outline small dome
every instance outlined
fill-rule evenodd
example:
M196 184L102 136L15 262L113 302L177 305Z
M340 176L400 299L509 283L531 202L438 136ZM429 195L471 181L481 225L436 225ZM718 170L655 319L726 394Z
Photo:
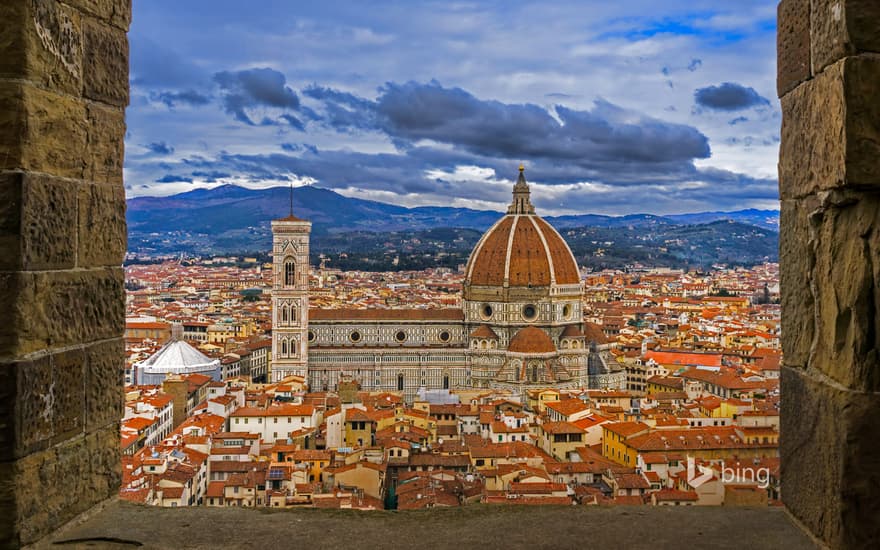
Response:
M567 325L563 331L561 335L562 338L584 338L584 335L576 325Z
M521 329L511 340L507 349L509 352L529 354L534 354L553 353L557 351L555 345L549 335L544 331L536 327L531 326Z
M487 325L481 325L469 334L471 338L477 338L498 339L497 334Z

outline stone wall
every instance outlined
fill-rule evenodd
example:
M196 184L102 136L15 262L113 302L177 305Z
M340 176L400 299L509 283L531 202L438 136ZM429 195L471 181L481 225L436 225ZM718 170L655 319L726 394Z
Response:
M880 239L880 3L876 0L783 0L778 6L778 87L783 113L779 167L781 206L780 247L784 365L782 371L782 497L792 514L823 541L835 548L870 547L880 541L880 445Z
M121 416L124 307L122 261L127 242L122 181L124 110L128 102L128 29L131 9L129 0L3 0L0 4L0 313L0 520L0 543L12 548L32 542L116 492L120 477L118 420Z

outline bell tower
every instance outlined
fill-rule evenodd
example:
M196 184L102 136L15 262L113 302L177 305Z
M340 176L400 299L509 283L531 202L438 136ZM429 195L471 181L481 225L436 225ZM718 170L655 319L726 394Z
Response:
M311 222L294 217L291 198L290 216L271 221L273 243L272 338L272 359L270 381L275 382L294 374L307 379L308 349L307 336L308 332L309 284L309 238L311 227Z

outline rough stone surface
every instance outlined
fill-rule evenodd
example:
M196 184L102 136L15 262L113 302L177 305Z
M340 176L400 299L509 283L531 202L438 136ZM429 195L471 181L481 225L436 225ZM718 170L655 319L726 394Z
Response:
M85 351L85 409L86 429L90 431L110 425L118 428L118 424L123 415L124 398L121 388L123 381L123 372L124 342L122 338L112 340L91 345Z
M66 440L81 433L85 424L84 411L85 396L84 379L86 357L82 349L76 348L29 360L8 361L0 364L0 376L4 386L0 408L3 418L0 422L0 460L10 460L23 457L33 452L46 449L54 443Z
M49 449L31 454L11 464L14 487L12 494L16 516L17 544L31 544L62 525L67 521L105 499L118 485L122 473L118 452L118 428L113 426L106 429L73 438Z
M0 27L0 45L4 45L4 55L0 57L0 78L7 77L25 79L43 88L79 96L82 85L82 44L81 21L79 12L61 3L43 0L32 0L24 2L18 1L0 3L0 19L16 23Z
M122 176L125 106L128 101L128 44L125 32L130 22L131 0L5 0L0 3L0 290L0 312L0 460L0 547L15 547L32 542L116 492L121 475L118 420L122 413L124 294L121 264L126 244Z
M850 191L834 191L799 201L783 200L780 240L781 281L783 316L782 320L784 361L791 366L801 365L818 370L844 386L863 391L880 391L880 349L880 326L875 320L880 317L880 225L880 194L856 194Z
M778 55L777 70L777 92L780 97L811 76L810 59L810 0L784 0L779 3L777 13L777 51Z
M782 332L785 336L782 340L784 363L788 365L807 365L815 331L815 306L811 281L813 271L816 260L812 241L810 237L810 213L818 207L818 201L812 204L785 199L781 204L780 219L779 250L781 306L785 313L781 318Z
M92 182L122 185L122 170L124 155L124 137L126 129L123 110L116 108L108 108L93 103L87 106L87 134L85 154L84 159L83 176Z
M113 105L124 106L128 104L129 97L128 82L128 43L125 31L109 27L98 20L86 18L83 23L84 46L83 51L83 71L86 76L83 85L83 93L85 97Z
M120 204L124 205L124 190L121 186L97 185L83 185L79 191L79 215L78 264L84 266L118 266L122 264L127 244L126 224L124 208L119 208Z
M876 475L880 467L880 458L875 451L880 437L880 424L876 420L880 407L879 394L855 392L835 385L813 371L784 367L782 373L783 400L780 416L785 442L781 448L782 472L782 491L787 507L810 529L833 548L872 548L880 538L880 526L876 496L880 490L880 479Z
M813 74L817 74L829 65L844 57L867 51L880 53L880 4L875 0L811 0L811 53Z
M87 129L85 104L80 100L55 94L27 85L22 85L22 104L13 107L24 110L28 121L21 130L24 146L16 168L52 174L60 177L78 178L82 177L85 163L85 148Z
M60 548L51 542L65 542L63 548L87 548L89 544L111 542L153 549L251 548L286 547L293 541L308 541L307 548L384 548L396 546L415 547L426 550L440 548L619 548L652 550L683 547L739 550L743 549L816 549L812 541L791 522L783 510L763 508L682 507L469 506L457 508L402 512L362 512L338 510L294 510L262 511L228 508L189 508L167 509L116 502L81 525L64 530L34 548ZM197 525L209 525L210 529L193 529Z
M131 0L66 0L66 3L77 8L83 12L94 16L109 23L114 26L125 31L129 29L131 18Z
M29 353L45 349L119 337L124 323L124 299L123 276L121 267L71 271L41 272L31 275L21 275L25 280L21 286L24 291L19 298L20 320L18 353Z
M880 164L876 160L880 155L880 102L876 101L871 92L880 78L880 56L867 55L843 59L828 67L819 75L797 87L781 99L783 114L779 162L780 192L783 199L801 197L817 191L843 187L867 187L880 185Z

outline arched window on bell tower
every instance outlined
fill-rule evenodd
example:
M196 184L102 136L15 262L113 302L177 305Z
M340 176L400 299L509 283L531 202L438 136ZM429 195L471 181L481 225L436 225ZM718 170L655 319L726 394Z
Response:
M284 264L284 286L295 286L295 262L293 258L286 258Z
M281 341L281 353L282 357L286 357L288 353L288 347L287 340L285 339Z
M284 324L288 323L289 319L289 307L286 305L282 305L281 308L281 323Z

